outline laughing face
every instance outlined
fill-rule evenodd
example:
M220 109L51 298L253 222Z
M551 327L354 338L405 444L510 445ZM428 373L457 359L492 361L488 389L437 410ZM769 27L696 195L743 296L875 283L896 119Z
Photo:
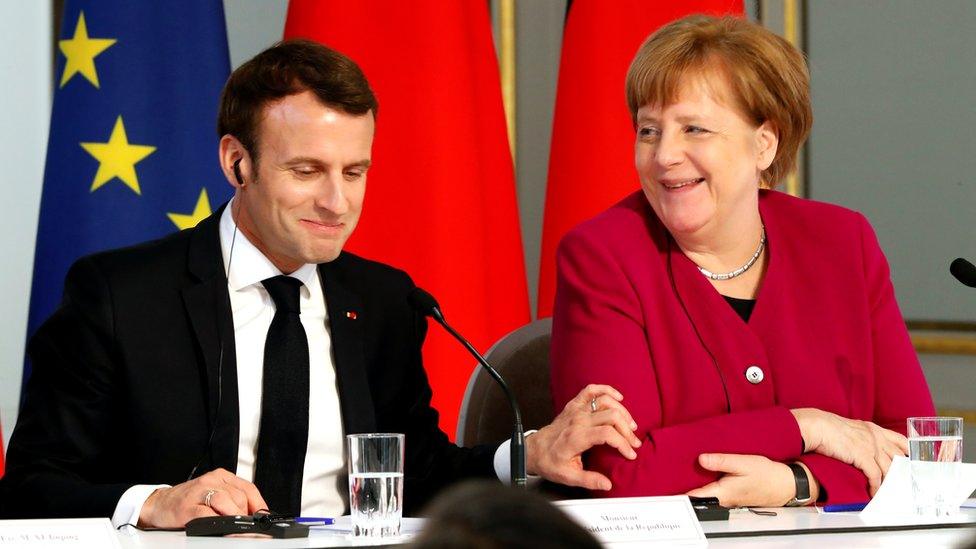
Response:
M757 126L732 105L727 86L722 78L713 78L706 82L703 78L685 77L679 87L682 91L676 101L669 105L645 105L637 111L637 139L635 147L635 160L644 193L656 214L673 235L696 236L714 235L758 211L758 190L762 171L769 167L776 153L776 133L767 122Z
M245 187L237 189L237 225L251 242L284 273L291 273L303 264L328 262L336 258L358 222L363 203L374 132L373 114L353 115L322 104L312 92L306 91L271 103L264 108L259 127L257 146L260 150L256 175L251 158L242 152Z

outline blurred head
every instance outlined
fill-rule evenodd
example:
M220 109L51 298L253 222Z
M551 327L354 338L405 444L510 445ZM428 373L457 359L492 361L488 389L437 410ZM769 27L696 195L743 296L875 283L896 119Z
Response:
M243 234L283 272L292 272L304 263L319 263L335 260L358 221L365 192L366 172L370 164L377 102L359 66L342 54L312 41L294 40L276 44L237 68L228 79L221 97L218 122L221 166L229 182L236 188L233 216Z
M596 549L602 546L590 534L538 494L482 481L469 481L450 489L434 500L423 513L428 519L423 533L411 543L410 547L428 549L521 549Z

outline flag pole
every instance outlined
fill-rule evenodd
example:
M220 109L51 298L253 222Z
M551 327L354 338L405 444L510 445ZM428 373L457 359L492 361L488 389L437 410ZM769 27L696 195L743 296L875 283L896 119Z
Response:
M508 138L513 164L516 158L516 47L515 0L499 0L500 27L499 31L500 39L500 75Z

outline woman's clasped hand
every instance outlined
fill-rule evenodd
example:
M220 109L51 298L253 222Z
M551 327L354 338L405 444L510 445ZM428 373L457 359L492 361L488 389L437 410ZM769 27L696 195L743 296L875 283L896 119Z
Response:
M908 456L908 439L900 433L882 427L870 421L849 419L833 413L813 408L791 409L797 420L805 445L805 451L818 453L854 466L863 472L869 482L869 492L872 497L880 486L895 456Z

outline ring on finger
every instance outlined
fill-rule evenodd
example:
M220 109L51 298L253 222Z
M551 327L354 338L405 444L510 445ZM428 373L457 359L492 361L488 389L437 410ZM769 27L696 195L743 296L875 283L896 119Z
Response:
M209 507L211 507L211 502L212 498L217 492L217 490L211 489L207 491L207 492L204 499L204 504Z
M598 411L597 401L596 397L595 397L590 400L590 406L591 412L595 413L596 412Z

